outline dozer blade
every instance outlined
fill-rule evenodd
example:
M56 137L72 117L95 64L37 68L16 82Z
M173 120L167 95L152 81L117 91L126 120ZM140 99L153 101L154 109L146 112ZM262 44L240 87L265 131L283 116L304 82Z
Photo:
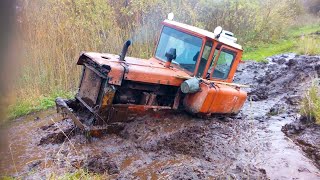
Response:
M85 132L85 134L90 136L99 137L106 133L116 133L120 131L124 127L124 123L131 121L137 117L143 116L149 114L157 117L163 115L168 111L172 111L172 108L167 106L156 106L140 105L118 104L111 105L108 110L104 109L107 115L105 116L101 116L87 107L83 103L80 98L76 100L68 100L60 98L57 98L55 102L56 102L57 112L61 114L64 119L68 118L72 119L76 126ZM92 117L96 118L96 123L93 124ZM85 112L81 107L87 110Z
M121 124L117 124L107 125L106 124L99 126L90 126L90 127L80 121L80 120L76 115L73 108L69 107L72 103L76 103L71 101L73 100L66 100L61 98L57 98L55 102L56 103L57 111L57 112L61 114L64 119L68 118L72 119L76 126L80 128L86 135L88 137L100 137L107 132L115 132L116 129L121 129Z
M85 125L86 124L81 123L81 121L77 118L73 112L73 109L68 106L64 99L60 98L57 98L55 102L56 104L58 114L59 112L63 117L64 118L71 118L74 122L80 129L85 131L90 129Z

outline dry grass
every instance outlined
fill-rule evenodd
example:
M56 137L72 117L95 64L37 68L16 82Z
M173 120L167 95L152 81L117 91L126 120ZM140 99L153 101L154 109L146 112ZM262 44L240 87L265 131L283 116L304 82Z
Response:
M304 97L302 101L301 108L301 114L307 117L309 122L316 122L314 123L320 124L320 92L319 81L317 80L315 80L309 90L306 92Z
M319 35L312 35L305 37L304 36L300 38L300 41L296 44L298 44L298 48L297 51L299 54L312 55L320 55L320 35L320 31L315 32Z
M13 91L8 95L11 103L8 109L9 118L14 118L36 110L46 109L54 104L54 100L57 96L72 97L77 89L79 82L81 67L75 65L81 51L93 51L100 52L119 53L125 40L132 36L132 33L115 25L114 21L113 10L105 1L99 0L92 4L85 1L76 1L60 0L58 1L22 1L21 10L19 13L19 20L18 27L22 49L20 62L16 65L19 73L14 84ZM150 28L145 28L142 34L136 34L135 43L130 49L131 55L142 55L142 57L149 57L153 50L150 35ZM150 40L140 42L138 38Z

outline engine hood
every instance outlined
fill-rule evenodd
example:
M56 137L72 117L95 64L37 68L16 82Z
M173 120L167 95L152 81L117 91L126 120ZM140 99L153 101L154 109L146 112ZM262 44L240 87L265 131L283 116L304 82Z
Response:
M184 80L180 78L177 78L177 76L190 76L187 72L174 67L166 68L164 66L164 62L158 60L154 58L146 59L142 59L130 57L126 57L124 61L119 61L119 56L112 54L89 52L85 52L81 54L77 64L90 66L99 71L103 74L108 77L109 84L120 85L124 79L125 80L140 82L144 83L159 84L176 86L180 86Z

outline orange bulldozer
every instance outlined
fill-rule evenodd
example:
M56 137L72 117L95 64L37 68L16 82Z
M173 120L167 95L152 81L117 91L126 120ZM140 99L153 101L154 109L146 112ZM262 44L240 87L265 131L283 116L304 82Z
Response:
M112 125L129 121L131 115L142 115L148 111L178 110L197 115L223 114L227 115L236 114L240 111L247 97L247 93L240 88L248 86L232 83L233 78L242 55L243 50L232 33L224 30L219 26L212 32L167 19L162 22L162 28L153 57L149 59L142 59L125 56L132 41L126 41L120 55L91 52L83 52L79 58L77 64L83 67L80 85L74 100L68 100L60 98L56 99L57 110L66 118L71 118L79 128L94 135L106 131Z

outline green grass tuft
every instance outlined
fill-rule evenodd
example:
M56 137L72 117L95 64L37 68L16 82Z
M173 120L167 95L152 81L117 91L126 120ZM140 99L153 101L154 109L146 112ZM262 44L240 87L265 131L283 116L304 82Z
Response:
M3 180L14 180L16 179L10 176L0 176L0 179Z
M55 179L62 180L80 180L78 179L85 180L96 180L109 179L104 175L97 174L91 173L88 172L88 171L81 169L78 170L72 173L67 173L62 176L58 176L55 174L51 174L49 178L51 180L57 180Z

